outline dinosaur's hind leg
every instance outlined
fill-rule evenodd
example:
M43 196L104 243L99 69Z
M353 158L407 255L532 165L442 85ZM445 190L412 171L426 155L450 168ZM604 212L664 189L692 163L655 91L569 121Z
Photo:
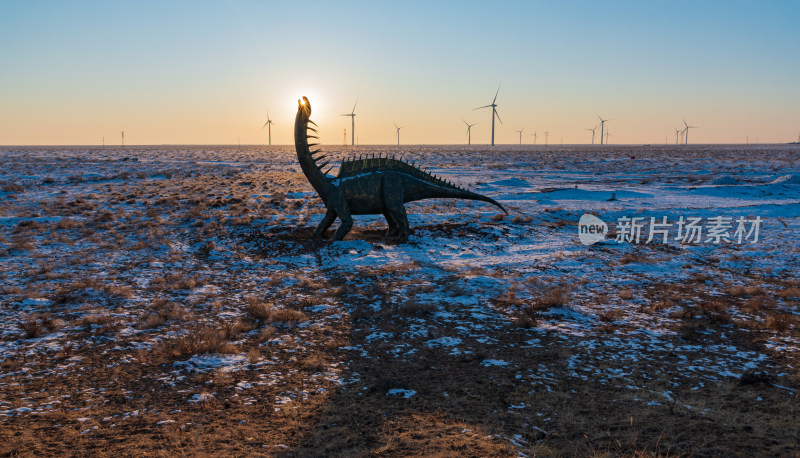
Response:
M404 243L408 240L410 233L409 224L406 212L404 207L402 203L398 203L400 204L391 209L393 219L397 220L397 234L396 241L400 243Z
M315 238L321 238L324 234L330 227L334 221L337 216L336 211L332 210L327 210L325 215L317 227L314 234Z
M403 201L404 197L404 188L402 180L395 176L387 176L382 183L382 193L381 198L385 214L390 226L390 233L387 235L396 235L396 241L400 243L407 242L409 235L409 225Z
M341 223L334 234L333 241L341 241L350 230L353 224L353 220L346 202L342 196L340 203L336 207L336 211L341 221Z
M396 237L399 232L399 226L392 213L385 210L383 213L386 219L389 229L386 234L387 237Z

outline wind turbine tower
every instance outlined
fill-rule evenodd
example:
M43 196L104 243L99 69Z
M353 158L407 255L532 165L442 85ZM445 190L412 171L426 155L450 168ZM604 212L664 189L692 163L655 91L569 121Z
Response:
M606 120L602 119L599 115L597 115L600 120L601 133L600 138L600 142L601 146L603 144L604 128L604 123L611 120Z
M534 137L534 147L536 144L537 136L537 132L536 131L530 135Z
M269 113L267 109L268 118L264 125L262 126L262 130L264 127L268 127L268 145L272 146L271 145L271 125L275 123L269 118Z
M121 134L121 144L124 148L125 144L125 140L124 131L122 131Z
M595 135L596 127L598 126L596 126L592 128L587 128L584 130L591 131L592 133L592 137L591 144L594 145Z
M470 124L466 122L466 121L462 119L462 120L467 126L468 144L469 145L471 145L471 127L477 124L478 123Z
M683 121L685 125L685 134L684 138L685 144L689 145L688 144L688 137L689 129L692 128L698 128L695 126L689 126L686 122L684 118Z
M497 117L498 121L502 122L496 109L497 106L496 101L499 91L500 85L499 85L495 96L491 104L484 106L476 108L474 110L491 107L492 109L492 126L491 145L494 146L495 144L494 140L495 138L495 116Z
M521 146L522 132L523 132L525 128L524 127L520 130L516 130L514 131L519 133L519 139L520 143L519 143Z
M405 126L401 126L399 127L395 124L397 123L393 123L396 129L397 143L397 145L400 145L399 138L400 129L401 129Z
M676 145L680 144L679 143L679 135L681 132L681 131L673 127L674 131L675 129L676 141Z
M347 116L351 117L351 138L352 146L356 145L355 144L354 126L355 108L357 104L358 100L358 98L350 114L343 114L340 116Z

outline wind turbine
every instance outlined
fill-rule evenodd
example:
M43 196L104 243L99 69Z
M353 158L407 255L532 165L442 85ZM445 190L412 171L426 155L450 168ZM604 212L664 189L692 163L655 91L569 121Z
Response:
M604 123L611 120L605 120L601 118L599 114L597 115L601 122L600 125L601 129L600 142L601 146L603 143L604 127Z
M343 114L340 116L347 116L351 117L351 141L353 146L355 145L354 122L355 113L354 113L356 105L357 105L358 99L357 100L350 114Z
M685 125L685 134L684 138L685 144L688 144L688 137L689 129L692 128L698 128L695 126L689 126L686 122L684 118L683 121Z
M596 127L598 126L596 126L592 128L585 128L585 130L593 132L592 133L592 140L591 144L593 145L594 143Z
M397 143L399 146L399 135L400 129L401 129L405 126L401 126L399 127L394 123L393 123L396 129Z
M673 127L674 131L675 129L676 141L676 145L679 144L679 135L681 132L681 130L679 130Z
M520 130L516 130L514 131L519 133L520 142L520 146L522 144L521 142L522 136L522 132L523 132L525 128L524 127Z
M269 114L267 109L268 118L267 122L262 126L262 130L265 127L269 126L268 129L268 137L269 143L268 143L271 147L271 125L274 124L272 120L269 118Z
M462 120L467 126L468 144L469 146L471 143L471 127L477 124L478 123L470 124L466 122L466 121L462 119Z
M534 147L536 144L537 136L537 132L536 131L530 135L534 137Z
M494 120L496 115L501 124L502 122L496 109L497 105L495 102L499 92L500 85L498 85L498 89L494 98L491 104L473 109L475 110L490 107L492 108L492 128L491 145L494 146L495 130L495 125Z
M605 135L606 137L605 144L608 144L608 137L610 136L610 132L607 130L606 129Z

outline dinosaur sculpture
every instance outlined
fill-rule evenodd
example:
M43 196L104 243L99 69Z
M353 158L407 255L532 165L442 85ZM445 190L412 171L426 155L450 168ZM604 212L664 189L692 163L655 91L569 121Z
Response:
M460 188L453 184L432 175L410 164L392 157L370 157L354 158L341 162L338 175L334 178L321 170L329 161L317 165L326 155L314 157L321 150L309 150L317 143L309 143L309 138L318 138L307 131L317 132L310 124L317 125L310 120L311 108L308 98L304 97L298 101L298 110L295 122L295 144L298 160L304 174L325 204L327 212L315 230L315 237L322 237L338 216L342 220L332 239L341 241L353 226L352 215L383 214L389 226L387 236L395 237L398 242L406 242L409 236L409 225L404 203L429 198L455 198L485 201L508 213L499 203L488 197Z

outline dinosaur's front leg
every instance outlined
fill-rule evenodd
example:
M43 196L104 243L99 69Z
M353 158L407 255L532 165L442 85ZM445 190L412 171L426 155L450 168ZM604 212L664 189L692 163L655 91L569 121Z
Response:
M314 238L321 238L324 234L330 227L334 221L337 216L336 210L328 209L325 215L317 227L314 234Z

